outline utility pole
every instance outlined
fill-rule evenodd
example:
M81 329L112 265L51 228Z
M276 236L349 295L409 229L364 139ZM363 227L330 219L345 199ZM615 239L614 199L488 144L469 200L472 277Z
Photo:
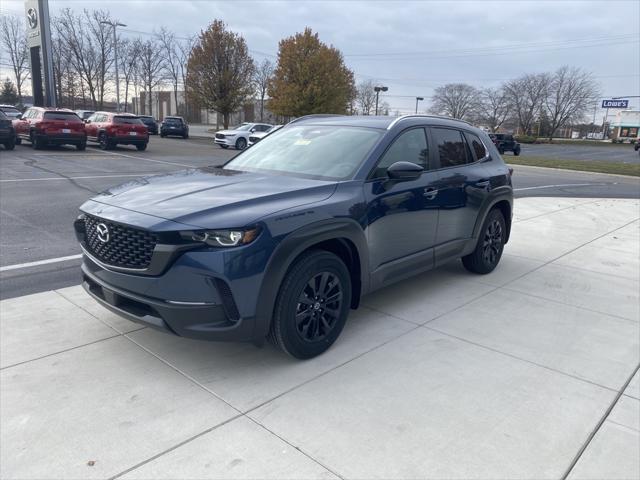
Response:
M114 48L115 69L116 81L116 112L120 112L120 96L119 81L118 58L118 50L116 30L116 26L126 27L127 25L120 23L116 21L101 21L100 23L109 25L112 27Z

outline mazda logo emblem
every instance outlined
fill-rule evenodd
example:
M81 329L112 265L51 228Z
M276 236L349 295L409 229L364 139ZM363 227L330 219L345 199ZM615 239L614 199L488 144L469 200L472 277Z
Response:
M110 233L108 228L106 224L102 223L101 223L96 226L96 230L98 238L98 240L102 242L102 243L106 243L109 241L110 237Z
M27 13L27 19L29 26L31 29L35 29L37 27L38 23L37 13L36 9L32 8L30 8Z

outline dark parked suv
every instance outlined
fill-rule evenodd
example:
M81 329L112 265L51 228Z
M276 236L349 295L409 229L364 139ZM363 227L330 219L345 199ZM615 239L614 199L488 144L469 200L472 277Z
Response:
M339 336L351 308L357 308L362 295L461 257L467 270L484 275L496 268L510 234L513 195L511 173L486 134L464 122L428 116L412 115L400 118L378 117L309 116L297 119L220 167L208 167L143 178L111 189L84 203L74 226L85 256L82 267L84 288L101 304L125 318L181 336L208 340L263 341L266 337L295 358L309 358L324 352Z
M189 127L185 120L181 117L173 116L165 117L161 125L160 129L160 133L161 137L172 136L180 136L186 140L189 136Z
M16 138L15 131L13 126L12 121L1 109L0 111L0 144L3 144L6 150L13 150L15 146L15 142Z
M158 124L155 118L151 116L144 115L140 115L139 117L142 122L147 128L149 134L152 135L157 135L158 133Z
M509 134L488 134L501 155L507 151L511 151L516 156L520 155L521 148L519 143L514 139L513 135Z

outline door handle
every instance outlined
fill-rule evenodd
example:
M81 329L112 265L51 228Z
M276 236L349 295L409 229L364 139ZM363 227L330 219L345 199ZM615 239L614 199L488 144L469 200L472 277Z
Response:
M490 185L490 181L488 180L482 180L475 183L475 186L478 187L482 188L487 187Z
M429 187L424 189L424 191L423 196L430 200L434 199L437 195L438 193L438 189L431 187Z

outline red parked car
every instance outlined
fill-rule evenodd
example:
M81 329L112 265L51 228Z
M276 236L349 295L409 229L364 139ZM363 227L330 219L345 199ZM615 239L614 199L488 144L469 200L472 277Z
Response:
M13 121L16 134L16 143L20 144L23 140L29 141L34 149L40 149L50 145L61 145L66 144L75 145L78 150L85 150L87 138L83 121L72 110L37 107L31 107L18 119Z
M149 140L148 129L138 116L126 113L96 112L86 120L85 128L88 140L99 144L100 148L106 150L115 148L117 144L131 145L135 145L138 150L142 151L146 149Z

